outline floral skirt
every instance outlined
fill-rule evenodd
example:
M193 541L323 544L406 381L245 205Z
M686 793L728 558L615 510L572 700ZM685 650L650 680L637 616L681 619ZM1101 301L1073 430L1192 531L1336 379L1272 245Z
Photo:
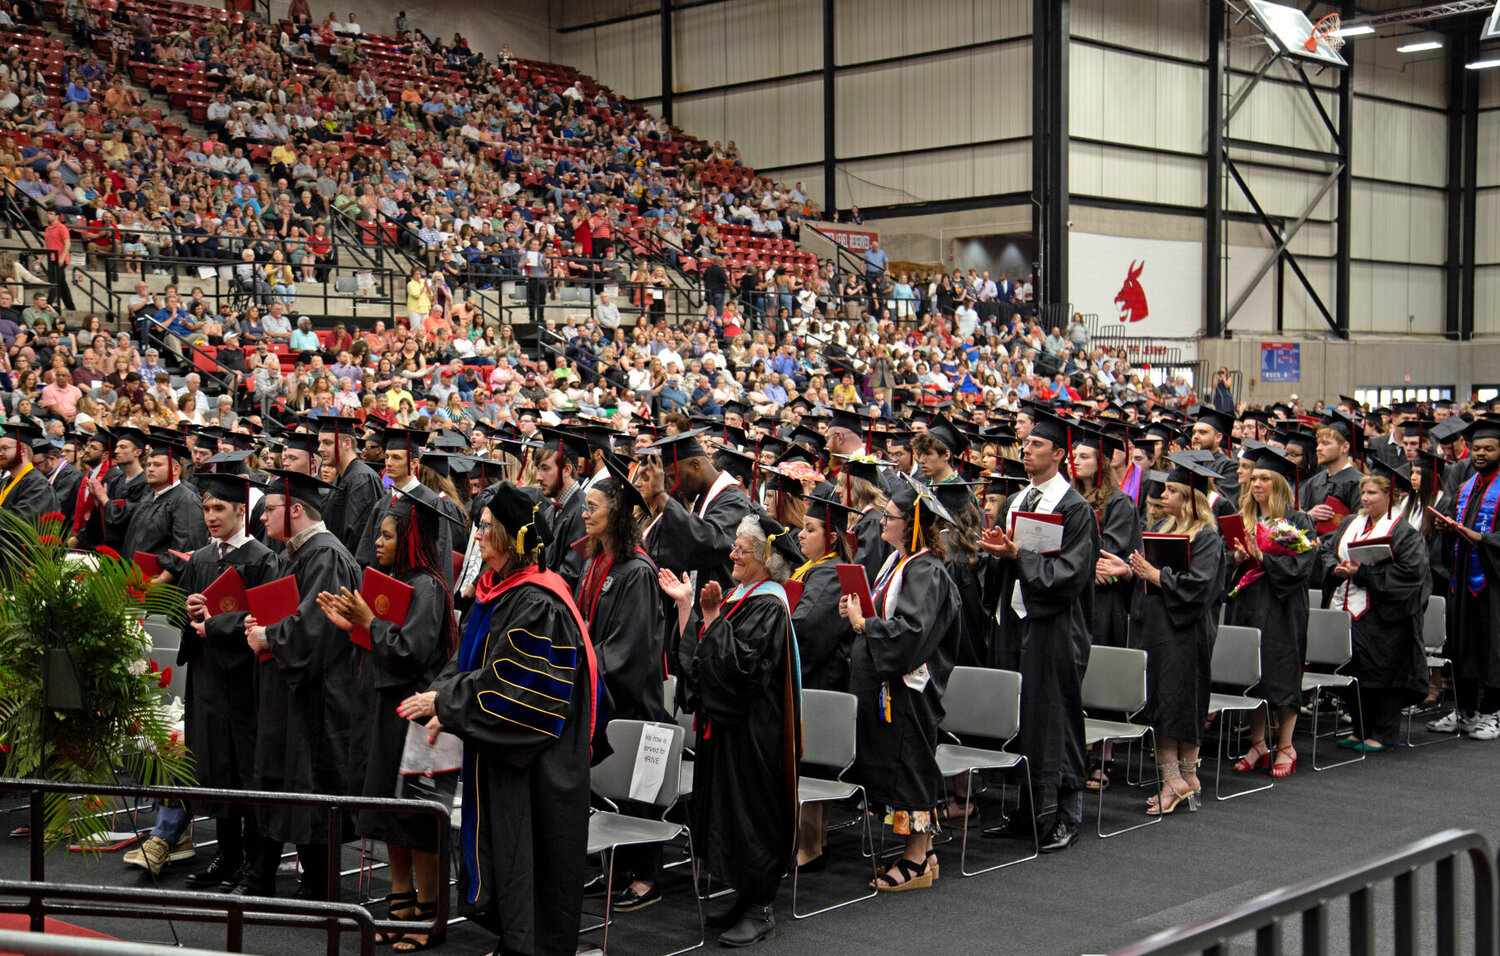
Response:
M891 826L894 834L900 836L908 836L913 834L934 833L939 829L935 813L931 810L902 810L887 808L885 823Z

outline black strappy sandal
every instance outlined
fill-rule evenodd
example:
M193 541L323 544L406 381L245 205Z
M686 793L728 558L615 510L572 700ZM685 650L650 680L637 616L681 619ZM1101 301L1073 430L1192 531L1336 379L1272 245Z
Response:
M900 857L895 862L894 869L900 873L901 878L899 882L892 878L889 872L881 874L871 884L878 892L899 892L930 887L933 879L933 873L927 868L926 863L918 864L904 857Z
M397 920L396 912L415 908L417 904L417 892L393 893L385 897L386 911L386 919ZM404 933L392 931L377 931L374 942L378 945L390 945L405 938Z
M396 941L399 944L405 944L405 948L393 948L393 952L406 953L417 953L444 944L446 937L446 927L427 935L423 942L413 938L415 934L407 935ZM415 917L418 921L429 922L436 917L438 909L437 901L426 903L418 902L415 907L416 912Z

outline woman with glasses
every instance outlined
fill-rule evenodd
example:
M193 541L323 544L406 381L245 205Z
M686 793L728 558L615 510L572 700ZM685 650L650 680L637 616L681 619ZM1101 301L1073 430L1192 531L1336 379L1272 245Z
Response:
M501 936L497 952L576 952L587 848L590 744L597 700L597 665L579 612L561 577L537 566L544 535L535 515L547 504L537 490L503 482L488 499L476 529L485 570L475 586L476 602L465 617L459 650L428 690L408 697L398 708L402 718L424 721L430 735L446 730L463 740L460 911L481 926Z
M871 807L886 806L895 833L906 838L905 853L872 884L879 891L898 892L929 887L939 871L931 840L937 826L935 809L943 797L943 782L934 756L938 727L944 714L940 700L957 651L960 612L958 592L944 568L946 552L938 521L953 522L946 509L928 491L911 486L898 491L884 508L882 539L894 549L877 576L872 594L875 616L866 618L856 597L842 596L839 609L856 633L850 661L850 690L858 698L857 755L853 778L865 786Z
M677 607L678 661L684 703L696 713L695 774L688 818L709 870L737 891L733 905L707 918L708 925L725 930L718 940L728 946L745 946L774 934L776 925L771 906L793 853L798 763L801 752L800 677L796 640L783 584L801 558L793 532L764 515L749 515L738 524L730 557L735 588L726 596L716 580L703 585L694 608L691 578L661 570L658 583Z

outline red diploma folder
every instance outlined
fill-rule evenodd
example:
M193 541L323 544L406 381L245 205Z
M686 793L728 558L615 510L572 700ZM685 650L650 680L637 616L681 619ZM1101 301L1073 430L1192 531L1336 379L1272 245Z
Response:
M789 609L794 612L804 590L804 583L800 581L794 581L790 579L783 583L783 588L787 597Z
M365 568L360 594L378 619L397 624L404 623L408 612L413 588L372 567ZM372 646L369 632L364 628L356 626L350 636L351 641L367 650Z
M210 616L221 614L243 612L249 609L246 589L242 578L235 568L231 567L226 570L202 592Z
M159 558L153 553L138 551L133 556L134 562L148 578L153 578L161 573L163 569Z
M1046 555L1060 553L1062 543L1063 515L1054 513L1030 512L1011 512L1009 534L1019 549Z
M279 622L295 613L300 603L300 595L294 575L288 576L248 590L245 596L250 612L259 626L268 627ZM268 652L259 655L261 661L269 661L273 655Z
M1221 532L1225 542L1226 548L1232 552L1237 547L1247 547L1247 541L1243 518L1238 514L1222 516L1218 520Z
M1316 523L1315 530L1320 536L1328 533L1336 529L1343 518L1351 513L1350 509L1340 500L1332 496L1328 496L1324 502L1334 513L1334 517L1324 522Z
M464 562L464 553L459 551L452 551L452 561L453 575L455 587L460 576L462 567Z
M860 564L837 564L836 569L840 583L841 591L844 595L857 596L860 602L861 612L865 618L875 617L876 613L871 595L865 570Z

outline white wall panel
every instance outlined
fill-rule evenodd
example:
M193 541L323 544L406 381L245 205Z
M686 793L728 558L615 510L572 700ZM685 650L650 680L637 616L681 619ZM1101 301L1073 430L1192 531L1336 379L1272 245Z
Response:
M1285 296L1283 302L1283 320L1285 331L1328 332L1328 325L1312 299L1289 269L1285 286ZM1319 296L1332 313L1336 309L1333 295L1334 283L1334 265L1332 261L1303 259L1300 264Z
M1199 0L1164 0L1151 4L1122 2L1118 0L1073 0L1070 9L1070 28L1073 36L1101 40L1143 50L1202 61L1206 59L1207 6Z
M1446 203L1444 194L1430 190L1355 181L1352 188L1352 214L1347 220L1352 232L1352 257L1440 265L1446 260Z
M1481 108L1500 107L1500 71L1489 69L1481 72L1479 104Z
M1500 264L1500 190L1491 189L1478 192L1476 200L1476 262L1485 265Z
M623 96L634 99L647 99L659 96L661 67L658 20L648 17L557 36L561 47L559 59L604 84Z
M1476 269L1475 294L1476 298L1475 319L1475 333L1480 334L1492 335L1500 334L1500 266L1489 266ZM1500 379L1500 372L1492 368L1485 373L1484 381L1492 383Z
M1201 206L1204 202L1204 164L1200 159L1150 153L1075 142L1070 145L1070 189L1074 194L1178 205Z
M1417 54L1396 53L1396 47L1413 39L1409 32L1398 37L1357 37L1349 39L1345 47L1345 58L1351 58L1355 68L1353 75L1355 94L1368 94L1441 109L1446 105L1447 51L1435 51Z
M1269 215L1294 220L1302 215L1326 178L1326 174L1241 165L1240 171L1263 210ZM1229 209L1238 212L1253 212L1253 208L1237 184L1231 179L1224 188ZM1312 219L1330 219L1334 214L1335 187L1328 190L1314 209Z
M1500 185L1500 109L1478 114L1478 154L1480 159L1476 184L1481 187Z
M397 12L404 10L413 26L446 43L456 31L462 33L473 49L493 56L507 42L517 57L551 61L559 54L549 24L549 4L545 2L518 4L501 17L485 4L457 4L447 0L348 0L341 4L313 4L313 14L318 19L336 9L339 18L352 9L365 32L394 36ZM275 20L285 16L290 0L271 0L271 13ZM222 8L223 3L211 3L206 5Z
M1354 103L1353 171L1355 175L1440 187L1445 184L1447 175L1447 124L1445 115L1425 110L1404 108L1387 103L1356 99Z
M1202 152L1205 143L1206 73L1203 69L1075 43L1070 47L1070 132L1075 136L1181 151Z
M835 0L835 59L840 66L882 58L913 55L965 43L974 43L1029 34L1031 21L1031 0ZM813 0L800 0L815 11L819 5Z
M902 203L913 203L1024 191L1030 189L1030 150L1027 142L976 147L961 147L936 153L853 162L839 165L837 194L840 205L881 206Z
M817 162L822 156L821 80L812 79L738 89L712 95L689 97L675 103L675 120L679 126L708 141L736 142L746 163L753 167L785 166Z
M1350 275L1350 333L1396 333L1441 334L1444 329L1444 276L1441 268L1425 266L1396 266L1352 263Z
M673 16L675 91L681 93L708 87L756 80L821 68L822 54L821 4L804 0L732 0L728 2L684 9Z
M1229 133L1234 138L1318 150L1333 150L1333 139L1328 127L1324 124L1305 89L1301 87L1263 81L1251 92L1230 122ZM1319 90L1319 98L1328 114L1337 123L1336 94ZM1244 78L1235 77L1230 87L1237 91Z
M992 49L924 58L908 63L840 72L836 81L837 148L840 156L856 156L1029 135L1031 118L1030 47L1019 42Z

